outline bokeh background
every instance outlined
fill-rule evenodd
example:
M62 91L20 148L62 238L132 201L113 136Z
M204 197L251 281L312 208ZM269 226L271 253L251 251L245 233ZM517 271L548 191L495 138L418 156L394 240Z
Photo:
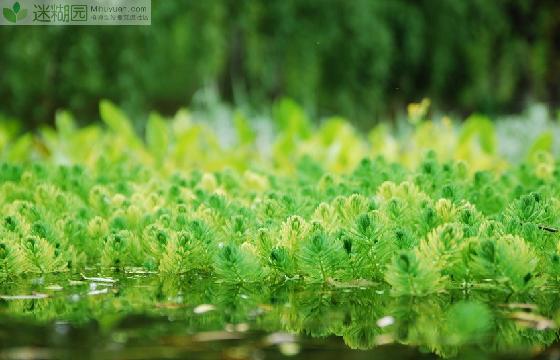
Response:
M560 102L560 2L556 0L165 0L152 0L152 27L3 27L0 31L0 119L18 118L29 128L52 122L57 109L70 109L81 123L97 120L99 99L108 98L123 107L137 123L143 122L151 109L166 115L175 113L181 107L196 105L197 100L209 93L224 103L256 109L265 108L281 97L293 98L315 117L337 114L345 116L360 127L368 127L381 120L392 118L410 102L429 96L434 108L465 115L476 110L490 115L519 112L530 103L543 102L555 109Z

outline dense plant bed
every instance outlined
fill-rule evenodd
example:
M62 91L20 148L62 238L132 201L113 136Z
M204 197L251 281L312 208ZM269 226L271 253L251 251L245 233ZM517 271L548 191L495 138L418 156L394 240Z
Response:
M13 136L8 128L1 128L0 200L1 204L0 277L6 281L28 273L81 272L95 267L103 274L132 267L167 274L203 274L214 281L229 283L277 283L295 281L343 286L354 284L387 283L395 295L425 295L458 288L482 287L514 292L524 292L555 285L560 271L560 249L558 241L560 176L551 152L550 133L539 137L520 164L508 164L497 152L492 122L476 115L459 127L446 120L434 122L423 120L421 105L412 108L410 129L397 137L385 127L377 127L366 137L361 137L343 119L331 119L314 129L297 106L285 100L275 110L277 133L270 145L259 146L259 136L240 113L234 117L237 144L226 148L211 128L192 121L184 111L168 122L155 114L150 117L143 142L121 111L106 101L100 105L103 124L77 129L69 114L59 113L56 130L46 128L35 134Z

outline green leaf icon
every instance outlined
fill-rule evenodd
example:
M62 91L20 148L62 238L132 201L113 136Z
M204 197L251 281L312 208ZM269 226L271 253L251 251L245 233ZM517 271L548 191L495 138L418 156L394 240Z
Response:
M13 10L16 15L17 15L21 7L19 2L15 2L13 5Z
M3 8L3 15L6 20L13 23L16 23L17 19L16 15L12 9L7 8Z
M27 9L21 9L21 10L17 15L17 21L23 20L23 19L27 17L28 12Z

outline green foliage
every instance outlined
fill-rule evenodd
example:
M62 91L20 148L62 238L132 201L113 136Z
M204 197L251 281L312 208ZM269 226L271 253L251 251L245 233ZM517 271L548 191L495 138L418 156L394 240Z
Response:
M428 261L418 257L414 252L409 251L407 252L402 252L394 257L393 261L387 268L385 275L385 280L391 285L392 291L395 295L409 295L422 296L443 291L445 287L444 281L437 268L428 263Z
M93 268L104 274L116 271L147 271L190 279L205 278L232 285L248 283L319 283L326 287L344 287L382 282L396 296L422 296L458 289L485 288L514 293L534 293L557 284L560 277L560 247L558 240L560 206L557 164L551 154L540 150L519 164L509 164L497 154L498 142L487 118L475 117L456 128L442 124L443 135L436 135L437 123L419 118L391 152L367 141L341 118L332 119L316 129L296 102L285 100L274 109L279 133L267 143L268 156L258 149L259 133L253 129L253 123L238 112L233 120L238 136L234 149L223 145L209 127L191 121L183 110L171 120L152 113L144 137L138 135L127 115L109 101L101 101L100 110L103 124L79 128L70 113L57 114L56 129L44 128L38 133L19 136L0 125L6 143L0 154L0 236L0 278L13 279L33 273L80 272ZM396 138L389 132L376 132L372 139L391 147Z
M285 247L275 247L270 252L270 265L271 269L277 273L281 278L282 281L286 278L293 278L296 274L296 265L294 259L290 255L288 251Z
M5 280L8 278L17 276L29 271L30 267L26 260L26 257L20 246L14 242L2 242L0 245L0 279Z
M344 266L342 249L339 245L320 231L310 236L303 244L299 256L299 264L304 275L311 282L327 282L329 279L338 278L340 269Z
M529 245L521 238L517 236L508 235L493 239L481 240L472 251L471 267L473 275L478 278L492 280L508 288L512 291L522 291L537 285L541 279L539 279L540 274L535 271L538 263L539 259Z
M221 247L218 251L214 261L214 270L218 276L220 281L234 284L247 282L249 283L254 282L259 280L261 276L261 270L256 262L253 254L245 248L241 249L234 245L226 244Z
M472 138L477 137L481 148L485 152L491 154L495 152L496 144L495 132L493 124L489 118L479 115L471 115L466 121L459 138L459 143L461 147L469 143Z
M169 138L168 129L163 118L156 113L152 113L149 117L146 127L146 140L148 148L153 155L156 159L158 163L162 163L163 159L166 155L168 151Z

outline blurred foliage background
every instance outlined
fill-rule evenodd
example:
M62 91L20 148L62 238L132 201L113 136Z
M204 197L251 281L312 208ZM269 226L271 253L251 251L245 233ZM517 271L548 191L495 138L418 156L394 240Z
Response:
M529 102L542 101L556 107L560 101L560 2L553 0L378 0L152 0L152 27L3 27L0 31L0 70L0 112L6 117L20 118L30 128L53 121L55 111L61 108L70 109L82 123L97 119L99 99L108 98L119 104L139 122L144 121L150 109L170 114L196 100L197 95L209 89L221 100L240 106L262 109L280 97L292 97L315 116L341 114L360 126L368 126L381 119L390 118L409 102L429 96L437 109L465 114L475 110L491 114L520 111Z

